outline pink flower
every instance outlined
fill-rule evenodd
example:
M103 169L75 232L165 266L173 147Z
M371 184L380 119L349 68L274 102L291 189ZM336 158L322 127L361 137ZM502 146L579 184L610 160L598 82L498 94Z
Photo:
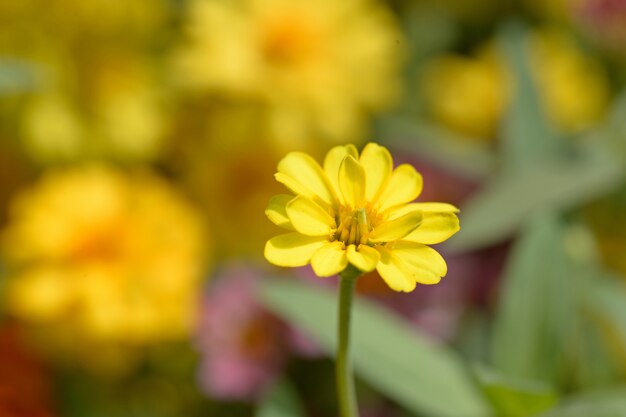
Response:
M304 356L313 356L320 350L303 335L292 329L269 312L257 301L257 281L260 275L251 269L243 266L229 266L222 271L204 296L201 305L197 344L202 356L200 367L199 378L202 389L211 397L226 400L254 400L259 398L283 370L290 356L294 353Z

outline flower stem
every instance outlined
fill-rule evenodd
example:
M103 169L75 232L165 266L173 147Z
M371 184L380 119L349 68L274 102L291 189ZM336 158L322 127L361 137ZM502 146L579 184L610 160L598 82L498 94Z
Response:
M338 399L341 417L358 417L358 411L354 387L354 382L350 346L350 339L351 331L350 327L352 303L355 285L360 272L354 268L349 267L340 274L340 284L338 308L338 343L336 363L336 379Z

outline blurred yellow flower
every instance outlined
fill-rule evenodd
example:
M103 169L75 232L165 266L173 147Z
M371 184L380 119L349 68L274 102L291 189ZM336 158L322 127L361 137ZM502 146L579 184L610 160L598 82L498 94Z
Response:
M481 140L489 140L495 137L499 121L505 108L509 94L505 71L501 62L492 50L484 50L475 58L456 55L446 55L436 59L428 65L424 74L423 87L425 98L430 111L437 122L452 129L466 134L473 138Z
M103 57L89 66L77 80L72 80L71 69L64 67L58 68L60 75L70 78L58 82L56 87L33 95L22 114L21 125L24 146L30 155L42 162L105 156L120 159L151 159L159 154L166 127L164 105L159 96L159 87L147 64L136 59L116 55Z
M293 141L319 138L337 141L357 138L363 135L367 113L386 108L398 93L398 69L404 41L389 11L380 4L369 0L349 0L338 2L331 0L236 0L232 1L194 0L191 5L187 30L189 41L175 56L176 80L189 88L233 98L262 102L266 105L263 126L278 143L295 145Z
M323 168L307 154L293 151L280 161L275 178L296 195L278 195L271 199L266 214L272 222L293 232L273 237L265 245L265 258L277 266L294 267L310 264L317 275L323 277L338 274L350 264L364 272L376 269L388 285L395 291L411 292L418 283L437 284L447 271L447 265L439 253L426 245L439 243L447 239L460 229L455 206L443 203L411 203L422 191L422 176L411 166L403 163L394 169L391 155L386 148L370 142L363 150L360 156L353 145L334 147L326 156Z
M2 235L2 253L10 279L7 285L5 303L10 313L49 335L69 337L72 348L78 350L87 346L142 346L184 337L192 328L206 247L200 218L186 202L162 181L147 173L130 175L102 167L93 167L52 172L14 201L8 226ZM52 336L45 344L55 346Z
M581 131L599 121L605 114L609 105L610 91L607 75L599 61L587 55L579 48L571 38L557 31L543 31L534 34L530 40L530 60L535 77L548 115L559 129L567 133L575 133Z
M503 59L491 44L472 57L454 55L446 55L435 59L427 66L422 79L422 86L427 108L438 123L477 139L490 140L496 136L499 123L507 106L514 87ZM607 77L599 63L579 49L572 40L559 32L546 30L534 33L529 40L529 59L539 93L549 118L558 130L564 133L573 134L588 128L599 121L605 113L609 102L609 87Z

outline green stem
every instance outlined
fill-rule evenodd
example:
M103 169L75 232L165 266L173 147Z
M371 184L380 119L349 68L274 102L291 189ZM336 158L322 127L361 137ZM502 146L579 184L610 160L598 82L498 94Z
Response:
M355 285L357 279L360 274L359 270L349 267L340 274L340 285L338 309L338 343L336 363L336 379L338 399L341 417L358 417L358 411L354 387L354 382L350 349L350 338L351 332L350 327L352 303Z

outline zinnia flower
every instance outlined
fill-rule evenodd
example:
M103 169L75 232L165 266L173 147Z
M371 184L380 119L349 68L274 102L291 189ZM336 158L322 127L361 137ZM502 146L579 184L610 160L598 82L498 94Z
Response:
M1 253L9 278L6 285L6 307L9 313L32 327L36 336L45 335L45 348L62 354L68 351L82 353L92 362L103 360L104 353L184 339L193 328L197 295L200 289L206 248L202 222L197 212L165 182L150 174L127 174L108 168L94 166L50 172L39 182L15 198L7 228L3 231Z
M276 224L293 231L270 239L265 246L265 256L272 264L288 267L304 266L310 263L316 275L323 277L338 274L350 264L364 272L376 269L392 290L408 292L416 288L416 283L435 284L447 273L447 265L439 253L426 245L439 243L447 239L459 230L457 207L444 203L411 203L422 192L423 178L411 165L403 164L393 169L392 157L386 148L370 142L360 156L353 145L334 147L326 156L323 168L307 154L293 151L280 161L275 178L296 195L279 195L272 198L266 211L267 217Z
M399 80L398 72L403 51L402 35L390 12L381 2L365 0L336 1L332 0L237 0L233 1L195 0L189 3L188 42L175 56L177 78L181 84L195 91L203 91L228 98L247 99L265 104L263 120L254 126L263 125L269 135L279 143L288 144L314 136L336 141L342 138L358 138L362 136L367 114L387 108L397 97Z

